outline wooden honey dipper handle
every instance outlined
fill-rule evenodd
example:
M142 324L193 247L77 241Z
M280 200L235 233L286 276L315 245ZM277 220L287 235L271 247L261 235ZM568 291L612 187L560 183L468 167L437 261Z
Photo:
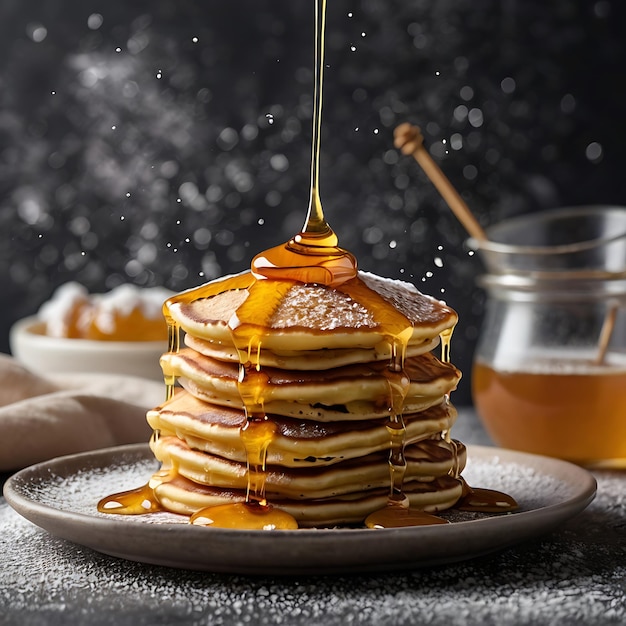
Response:
M487 240L487 236L467 205L430 155L423 144L423 137L419 128L408 123L403 123L394 130L394 144L403 154L413 156L422 168L455 215L468 232L470 236L478 240Z
M473 238L480 241L486 241L487 237L484 231L466 204L429 154L423 144L423 137L419 128L408 123L403 123L394 130L394 146L404 154L413 156L425 172L461 223ZM611 336L614 329L618 307L614 304L608 310L605 318L598 344L598 350L595 360L595 364L602 364L605 360Z

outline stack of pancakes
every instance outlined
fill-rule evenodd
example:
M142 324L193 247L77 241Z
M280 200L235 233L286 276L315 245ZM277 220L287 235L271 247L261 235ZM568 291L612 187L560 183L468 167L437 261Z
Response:
M289 281L257 280L248 271L170 299L166 304L166 317L185 332L185 347L162 356L161 363L166 376L177 378L180 387L169 401L148 413L148 422L155 432L150 445L162 468L153 490L163 508L190 515L204 507L246 500L249 483L246 450L240 434L248 419L250 406L241 399L241 377L247 369L260 376L255 402L275 429L268 446L264 494L270 504L291 514L302 527L360 523L370 513L385 506L390 493L390 419L402 419L405 428L404 455L407 467L402 489L413 507L430 512L452 507L461 495L465 448L448 436L457 414L447 398L461 376L454 366L440 360L431 352L458 321L455 312L440 302L419 292L413 285L360 272L357 277L335 287ZM398 411L397 388L402 389Z

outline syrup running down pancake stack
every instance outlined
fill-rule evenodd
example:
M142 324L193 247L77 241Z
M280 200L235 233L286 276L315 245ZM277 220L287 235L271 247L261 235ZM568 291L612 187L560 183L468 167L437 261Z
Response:
M441 343L444 356L458 315L438 300L420 293L413 285L359 271L350 279L329 284L298 282L287 277L270 279L247 272L221 279L169 299L164 308L173 336L184 330L184 346L173 345L160 361L167 381L180 383L167 402L147 414L154 433L150 446L163 467L150 484L161 508L191 516L208 507L237 502L259 502L290 514L300 527L363 523L367 516L386 507L391 494L419 511L440 511L451 507L462 497L465 447L448 436L457 414L448 397L461 376L456 368L432 352ZM253 437L245 437L251 425L257 426Z

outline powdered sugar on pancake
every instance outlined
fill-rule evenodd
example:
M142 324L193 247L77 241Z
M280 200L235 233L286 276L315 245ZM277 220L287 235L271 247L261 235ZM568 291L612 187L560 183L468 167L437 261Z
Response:
M340 328L375 328L377 325L372 314L363 306L351 299L348 295L334 289L326 288L316 285L296 284L287 293L274 313L269 324L273 328L301 327L323 331L328 331Z
M367 286L381 296L408 319L411 323L418 324L437 323L447 319L456 320L456 313L442 302L428 295L422 294L412 283L381 277L372 273L360 272L359 277Z

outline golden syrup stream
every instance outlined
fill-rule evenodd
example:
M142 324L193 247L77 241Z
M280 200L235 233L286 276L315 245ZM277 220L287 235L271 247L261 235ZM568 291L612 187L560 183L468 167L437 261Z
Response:
M285 244L270 249L256 256L252 262L251 272L259 279L276 278L281 280L292 279L299 282L329 285L335 286L357 276L357 262L352 254L338 246L338 239L324 217L319 190L319 172L323 91L326 0L316 0L315 55L315 82L312 138L310 196L306 218L302 231Z
M441 332L440 336L441 344L441 361L445 363L450 363L450 352L451 340L454 329L454 327L445 330Z
M165 316L168 332L168 353L177 353L180 348L180 329L177 323L173 320L168 312ZM176 381L176 377L173 371L167 366L162 365L162 368L166 390L166 400L170 400L173 396Z
M229 324L233 339L240 356L239 390L245 409L247 422L240 432L246 452L248 475L248 486L245 505L221 505L218 512L211 507L195 514L190 521L196 524L242 528L298 528L295 519L267 503L265 496L265 467L267 450L273 440L274 426L265 413L263 395L268 382L259 365L263 326L267 327L273 309L272 302L278 303L295 282L336 286L357 276L357 264L354 255L338 247L338 239L324 218L319 192L319 163L325 31L326 0L316 0L316 34L315 38L316 74L314 102L310 201L304 226L301 232L285 244L270 249L256 256L251 262L251 274L257 281L249 288L249 296L233 317ZM249 356L256 352L257 356L254 363Z

